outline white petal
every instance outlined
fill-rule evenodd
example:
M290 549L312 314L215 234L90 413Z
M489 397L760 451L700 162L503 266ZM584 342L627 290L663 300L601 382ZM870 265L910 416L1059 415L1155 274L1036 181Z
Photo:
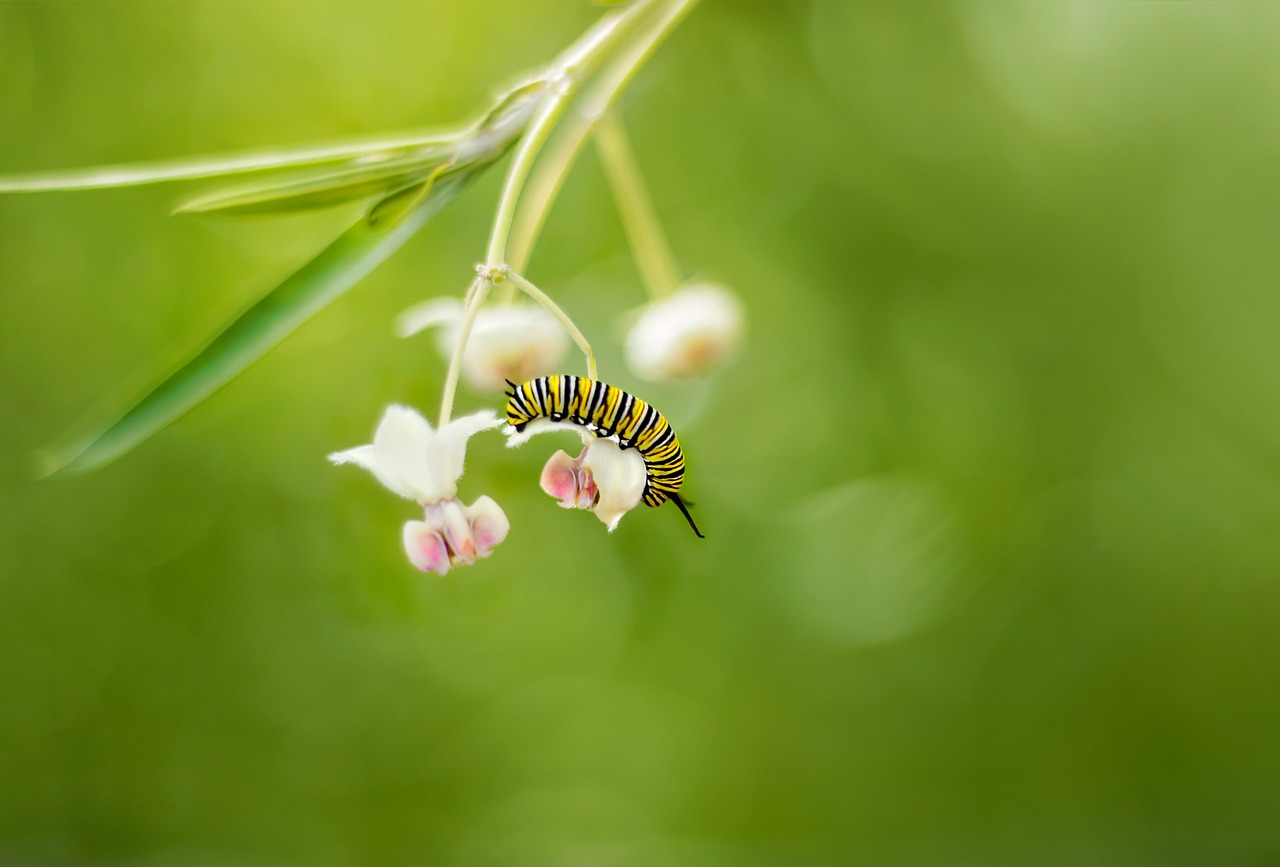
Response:
M484 410L473 414L454 419L435 435L433 447L429 458L432 476L437 482L438 499L455 497L456 493L456 482L463 472L467 440L476 433L499 426L504 423L492 410Z
M368 467L384 485L395 492L424 504L452 495L432 470L433 461L429 457L435 449L436 434L428 421L413 409L399 405L391 405L387 409L374 435L373 448L373 465ZM448 481L450 488L456 478Z
M483 308L476 317L462 361L461 376L469 385L484 391L500 390L507 379L522 382L555 368L568 350L568 337L558 322L546 310L531 304L518 303ZM397 332L404 337L427 328L442 326L436 336L437 347L445 359L451 358L458 338L463 312L463 303L456 298L438 298L421 303L403 312L397 320Z
M478 557L487 557L497 545L507 537L510 527L509 522L503 511L493 499L487 496L481 496L465 511L472 526L472 531Z
M644 490L647 476L643 458L636 449L623 450L610 440L597 440L589 445L583 457L583 464L591 473L599 492L599 497L594 510L598 518L607 525L610 532L614 530L623 515L639 504Z
M422 302L403 311L396 319L395 330L399 337L407 337L434 326L460 323L464 306L459 299L450 297L441 297ZM450 338L449 345L454 342Z
M526 443L535 435L552 432L573 432L579 435L585 444L593 441L594 437L585 431L583 427L569 422L553 422L545 418L536 418L528 423L523 432L517 432L514 427L508 425L502 432L507 436L507 447L511 448L518 447Z
M371 445L365 445L328 455L328 459L335 465L354 464L370 471L374 471L376 464L376 449Z
M440 436L452 438L459 438L464 442L468 438L478 432L496 427L505 421L499 418L496 412L490 409L486 409L451 420L440 432Z
M542 308L527 304L513 304L484 309L477 319L463 359L462 373L470 385L485 391L502 390L506 380L522 382L556 368L568 349L568 338L560 324Z
M693 284L682 289L667 298L647 306L626 337L626 355L628 366L641 378L652 380L683 379L708 374L736 348L744 329L745 316L737 297L724 287L713 284Z
M468 565L474 563L477 555L476 548L469 520L460 503L455 499L451 499L427 508L427 516L428 522L434 523L439 529L448 545L454 561Z

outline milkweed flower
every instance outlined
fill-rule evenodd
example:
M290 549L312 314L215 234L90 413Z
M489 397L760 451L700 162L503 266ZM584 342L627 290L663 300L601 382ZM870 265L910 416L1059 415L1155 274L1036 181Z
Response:
M651 381L689 379L710 373L727 359L740 343L745 327L745 315L738 297L724 286L711 283L689 284L670 295L646 305L626 336L625 351L627 364L636 376Z
M551 457L542 471L540 485L545 492L557 499L561 507L591 510L613 533L623 515L640 504L645 488L647 477L643 458L636 449L622 449L613 439L596 437L569 423L537 419L530 422L522 433L507 427L508 447L520 446L535 434L558 430L572 431L583 439L584 449L575 459L562 450Z
M499 390L507 379L519 382L527 380L544 370L556 368L568 349L568 339L562 326L542 307L524 303L487 306L477 314L462 360L461 375L474 389L486 391ZM396 331L403 338L430 328L436 328L436 345L443 358L450 359L456 347L463 318L464 304L456 298L436 298L407 309L397 319Z
M455 419L437 431L420 413L406 406L390 405L385 412L370 444L328 455L333 464L354 464L369 470L388 490L417 502L424 508L424 520L410 520L403 527L403 543L410 562L422 571L446 574L453 565L474 563L476 559L487 557L509 532L509 521L500 507L489 496L481 496L468 507L457 498L457 480L462 474L467 440L476 433L503 424L491 410Z

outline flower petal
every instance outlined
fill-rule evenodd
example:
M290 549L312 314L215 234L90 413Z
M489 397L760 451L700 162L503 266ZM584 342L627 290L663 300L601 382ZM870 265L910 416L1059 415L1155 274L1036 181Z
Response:
M548 494L558 500L561 507L570 508L575 507L579 487L578 476L581 466L580 460L572 458L562 450L555 453L544 467L540 480L540 487Z
M470 385L482 390L490 391L502 389L506 380L522 382L557 366L568 349L568 338L562 326L543 308L527 304L513 304L484 309L478 316L462 362L462 373Z
M584 469L590 473L599 493L593 509L598 518L607 525L609 532L613 531L624 514L639 504L644 491L647 477L644 461L637 449L622 450L610 440L600 439L590 444L583 456Z
M376 464L376 451L372 445L364 445L328 455L328 459L335 465L354 464L370 471L374 471Z
M526 443L534 436L545 433L561 431L573 432L579 435L585 444L595 439L582 427L566 421L554 422L544 418L536 418L527 423L524 431L518 432L511 426L506 427L503 432L507 439L506 447L511 448L518 447Z
M625 348L628 366L641 378L653 381L691 378L709 373L732 352L740 341L745 321L741 302L726 287L705 283L686 286L667 298L647 306L627 335Z
M470 520L478 557L487 557L497 545L507 537L510 527L509 522L503 511L493 499L487 496L480 496L466 511Z
M373 465L368 467L384 485L395 492L425 504L451 495L456 476L444 482L433 470L434 461L429 458L436 450L436 434L429 422L413 409L399 405L390 405L387 409L374 435L373 448Z
M477 554L469 520L460 503L455 498L427 507L427 520L440 530L449 548L452 561L470 565L474 563Z
M463 304L459 299L451 297L441 297L428 300L404 310L396 319L395 330L399 337L408 337L428 328L460 322L463 312ZM447 343L451 346L454 340L450 339Z
M429 457L431 476L437 481L438 499L453 498L456 494L456 481L463 473L467 440L476 433L499 426L504 423L492 410L484 410L479 412L455 419L435 434L434 442Z
M450 560L448 550L442 537L430 524L424 521L409 521L404 525L402 534L404 547L409 560L417 568L425 572L435 572L444 576L450 569Z
M524 381L543 371L555 368L568 350L569 341L564 329L547 311L536 305L519 303L484 308L477 314L462 361L461 375L468 384L480 390L491 391L502 388L505 380ZM443 358L450 359L457 344L464 307L459 299L446 297L428 300L404 311L397 319L396 330L401 337L406 337L428 328L439 327L435 341Z

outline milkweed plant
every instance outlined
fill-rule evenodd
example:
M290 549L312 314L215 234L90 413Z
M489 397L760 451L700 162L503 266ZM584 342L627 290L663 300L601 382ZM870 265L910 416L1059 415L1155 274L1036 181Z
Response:
M403 312L394 326L403 338L430 331L447 364L436 423L411 407L387 407L368 444L332 453L332 463L362 466L390 491L417 503L422 515L403 524L403 547L412 566L440 574L490 555L511 529L506 512L487 494L466 503L458 493L468 439L501 426L512 447L543 431L572 430L584 443L577 457L558 451L542 471L541 487L565 508L591 510L612 532L622 517L642 502L653 507L672 499L698 532L678 492L684 473L684 454L668 421L644 400L601 381L591 343L551 293L533 284L524 273L542 226L572 165L588 140L596 144L649 302L634 319L625 339L623 357L635 378L652 382L694 379L708 375L729 357L743 336L744 312L734 292L718 284L685 281L679 271L615 110L619 95L698 0L638 0L615 6L547 65L501 93L475 121L444 133L0 178L0 193L77 190L229 177L236 183L182 202L174 212L213 215L273 215L362 201L361 217L319 253L236 318L186 363L86 436L55 445L43 456L44 475L89 471L116 459L203 401L393 253L488 167L512 152L484 255L462 297L433 297ZM491 408L454 416L459 378L481 393L506 394L505 419ZM555 373L573 340L585 359L586 377Z

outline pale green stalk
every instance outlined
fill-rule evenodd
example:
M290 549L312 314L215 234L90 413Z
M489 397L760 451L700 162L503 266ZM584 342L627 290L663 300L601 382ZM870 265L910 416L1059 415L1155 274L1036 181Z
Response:
M504 265L505 247L516 205L533 162L578 85L578 80L617 40L648 4L641 2L624 11L605 16L559 56L550 68L545 81L549 90L530 125L525 131L504 183L486 255L486 263L478 268L479 275L469 288L464 305L464 316L446 375L442 398L438 427L443 428L450 420L462 361L472 328L491 285L501 282L510 270Z
M523 272L548 214L572 165L597 124L609 111L621 93L665 39L692 9L699 0L669 0L649 28L608 65L564 125L553 149L543 156L530 180L511 233L507 261L517 272Z
M672 294L682 282L678 264L660 223L624 131L615 114L611 112L597 122L594 139L607 177L642 280L651 298L656 300Z
M526 179L538 152L563 112L567 104L570 85L556 83L551 85L553 90L545 98L520 144L504 184L489 241L485 261L486 267L495 268L504 264L506 245L518 201Z
M463 355L478 313L487 294L492 281L488 273L481 273L469 287L464 305L464 313L457 340L451 358L445 382L438 425L436 429L443 429L450 420Z
M487 250L485 265L492 269L505 264L507 242L516 209L533 163L582 81L637 19L652 5L653 0L641 0L624 11L607 16L560 56L550 69L546 79L548 90L538 111L523 136L504 183Z
M562 181L595 122L604 113L669 33L698 0L640 0L624 11L607 16L557 59L546 79L549 90L519 144L503 186L481 274L468 292L463 321L446 376L439 423L442 428L450 419L461 363L474 322L490 286L507 280L545 308L560 322L585 354L589 378L598 378L595 356L588 341L566 313L551 298L519 274ZM583 82L636 23L654 7L662 7L656 21L608 67L595 99L589 101L589 121L575 126L569 151L558 150L548 179L539 183L532 205L524 193L536 159ZM520 266L513 270L508 263L508 244L518 209L533 208L533 223L524 223L516 256L510 258Z
M556 318L570 335L583 353L586 361L589 379L598 379L597 365L593 351L585 336L576 326L568 315L547 295L518 273L512 272L505 278L542 306Z

